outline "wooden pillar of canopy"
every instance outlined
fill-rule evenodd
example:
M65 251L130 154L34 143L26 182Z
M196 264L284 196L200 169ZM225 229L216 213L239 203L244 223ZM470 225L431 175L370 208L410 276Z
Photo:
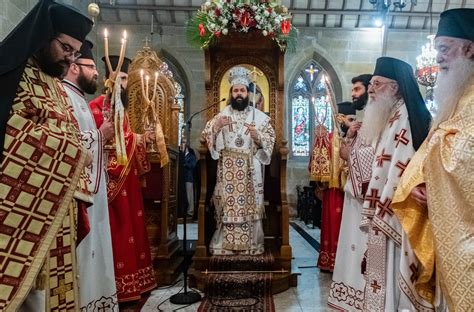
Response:
M177 235L177 189L178 149L178 116L180 108L175 101L175 92L174 81L165 63L161 61L155 52L146 45L142 50L138 51L129 68L128 89L129 106L128 113L132 130L137 133L144 133L144 102L142 97L140 71L144 70L144 75L149 75L153 82L155 71L159 72L156 89L156 98L151 104L155 106L156 118L162 126L169 158L169 163L161 168L159 153L148 153L152 169L145 175L144 186L142 190L145 209L146 224L156 278L159 286L173 283L180 272L179 268L183 259L177 255L180 247ZM150 97L153 92L152 88L153 83L150 83ZM149 110L147 114L153 114Z

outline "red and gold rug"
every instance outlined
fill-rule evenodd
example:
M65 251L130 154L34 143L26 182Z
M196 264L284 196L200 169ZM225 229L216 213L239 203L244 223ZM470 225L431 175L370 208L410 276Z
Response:
M199 312L274 312L275 308L272 293L272 273L258 272L249 273L249 271L272 271L274 260L272 253L268 252L264 254L256 256L241 255L229 256L215 256L211 258L209 270L213 272L220 271L224 273L217 273L209 274L206 290L206 295L198 309ZM227 273L235 271L237 273Z

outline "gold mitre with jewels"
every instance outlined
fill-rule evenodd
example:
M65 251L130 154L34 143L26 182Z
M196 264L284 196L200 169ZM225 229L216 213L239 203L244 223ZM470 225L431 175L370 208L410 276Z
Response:
M244 67L240 66L236 66L229 70L229 82L231 86L237 85L239 84L244 85L248 88L251 80L250 74L250 71Z

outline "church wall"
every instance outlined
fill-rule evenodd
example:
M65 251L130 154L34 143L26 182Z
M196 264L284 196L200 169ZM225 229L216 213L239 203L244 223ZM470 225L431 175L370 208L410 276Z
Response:
M0 42L7 35L26 14L36 1L30 0L4 0L0 2Z
M285 55L285 87L287 91L292 79L305 63L315 57L323 59L330 63L341 84L342 93L336 96L343 100L350 100L351 84L351 78L359 74L372 72L377 58L382 55L383 51L382 39L383 35L381 29L368 29L354 30L329 28L325 29L312 29L307 28L301 29L296 53ZM190 112L195 112L205 106L204 65L204 55L202 51L192 48L186 41L183 27L163 25L155 28L152 45L157 52L163 49L175 58L184 72L190 89L188 93L190 97ZM403 59L414 66L416 62L416 57L421 51L421 46L425 44L427 32L411 32L390 30L387 34L386 55ZM133 58L138 50L143 47L145 35L150 37L150 25L108 25L109 35L110 53L118 53L121 33L125 28L129 34L127 50L127 56ZM36 2L36 0L1 0L0 5L0 41L6 36ZM296 193L295 184L308 185L307 161L296 161L289 159L287 173L287 193L290 207L294 215L296 204ZM97 24L89 38L96 43L95 53L99 60L103 55L103 24ZM204 113L194 119L191 137L191 145L196 148L199 144L200 134L204 126ZM84 12L87 7L87 3L80 0L62 1L75 4ZM98 60L99 70L103 76L104 70L102 62ZM284 124L288 138L289 140L288 124Z
M8 34L21 20L38 2L38 0L0 0L0 41L2 41ZM82 7L86 8L82 0L62 0L59 2L64 3L78 7Z
M346 30L342 29L327 29L321 30L301 29L300 33L297 52L293 54L287 54L285 60L285 90L289 90L291 81L306 63L313 58L323 58L329 62L334 69L342 86L342 95L336 95L336 98L340 98L344 101L351 101L351 78L360 74L373 72L376 60L383 52L382 38L383 34L381 29ZM416 32L396 31L390 30L386 36L386 56L399 58L409 63L415 68L417 55L421 52L421 48L427 41L427 32ZM296 215L296 185L309 185L307 165L309 160L295 161L290 158L287 165L287 192L290 209L290 214ZM290 139L289 122L284 126ZM290 122L290 108L286 106L287 115ZM422 93L424 93L424 87L420 87Z

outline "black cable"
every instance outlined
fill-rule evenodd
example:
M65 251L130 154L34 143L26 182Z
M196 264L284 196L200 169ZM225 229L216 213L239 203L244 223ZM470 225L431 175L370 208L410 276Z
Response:
M164 310L162 310L161 311L160 306L171 298L171 296L169 296L169 297L165 299L159 304L158 303L157 310L157 311L162 312L164 312ZM179 293L184 289L184 285L178 292Z
M185 306L183 306L179 308L172 310L172 312L174 312L188 307L194 304L195 303L190 303L192 304L189 304Z

